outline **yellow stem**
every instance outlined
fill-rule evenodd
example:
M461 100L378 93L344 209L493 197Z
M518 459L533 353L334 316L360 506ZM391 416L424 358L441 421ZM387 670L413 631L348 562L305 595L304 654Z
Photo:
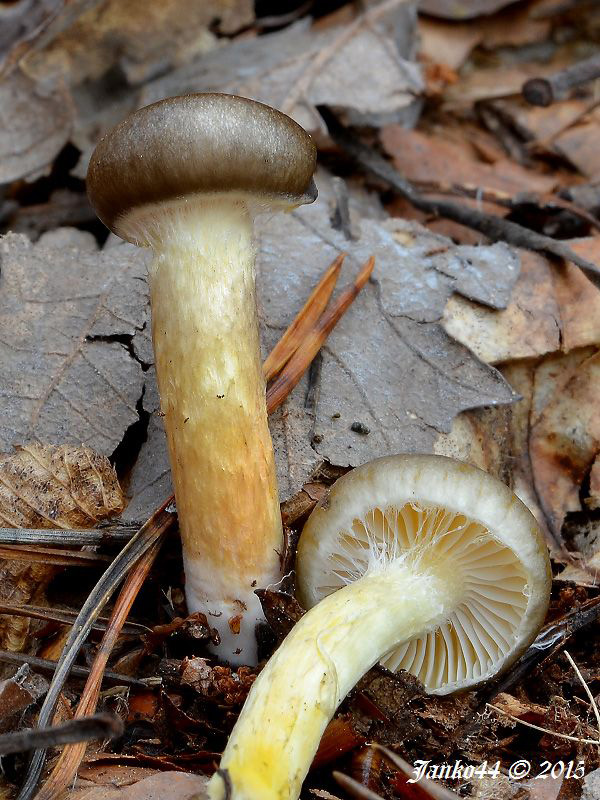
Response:
M201 610L221 635L220 655L235 663L251 663L256 659L254 627L263 614L254 590L279 580L282 534L272 445L267 422L264 379L261 368L254 279L254 251L251 214L243 201L218 199L185 209L177 208L151 232L155 258L150 269L153 340L158 381L183 545L187 599L190 612Z

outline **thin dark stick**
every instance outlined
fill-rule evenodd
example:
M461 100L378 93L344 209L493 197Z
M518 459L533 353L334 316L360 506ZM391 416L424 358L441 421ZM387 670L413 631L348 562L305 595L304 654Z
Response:
M63 687L81 647L89 634L93 623L100 616L101 611L132 566L174 523L176 518L175 512L166 511L172 503L172 496L156 511L148 521L125 546L106 570L86 600L69 635L64 647L49 689L39 714L38 723L41 728L49 725L57 702ZM18 800L30 800L34 795L45 761L45 749L37 750L33 754L25 781L18 796Z
M384 181L419 210L455 221L483 234L493 241L504 241L516 247L521 247L572 262L579 267L594 285L600 288L600 268L577 254L562 242L538 233L503 218L443 199L429 199L422 196L411 182L407 180L384 158L375 150L364 143L344 128L330 110L325 107L319 107L319 111L325 122L334 141L366 171Z
M46 529L0 528L0 544L6 545L73 546L96 546L113 543L121 545L130 539L139 530L140 524L115 528L106 528L74 530Z
M102 565L112 560L111 556L97 553L74 550L62 550L58 548L44 547L36 547L32 545L0 545L0 558L8 560L15 560L69 567L86 567Z
M38 619L47 623L56 622L62 624L72 625L76 620L78 612L67 609L57 609L31 605L16 605L5 603L0 603L0 615L7 615ZM123 633L131 635L136 635L147 633L153 629L144 625L132 622L128 622L123 627ZM108 617L99 617L97 621L92 625L93 630L105 631L108 621Z
M59 725L44 728L26 729L0 735L0 756L26 751L42 747L48 748L71 743L75 743L97 739L112 739L120 737L123 733L124 727L122 720L116 715L104 713L100 713L89 717L68 721Z
M50 673L56 675L61 662L54 661L20 653L10 651L0 650L0 662L12 664L20 666L26 664L37 671ZM109 671L105 671L103 678L113 684L141 688L147 688L146 683L137 679L122 674ZM69 676L79 678L87 678L90 672L89 668L76 665L71 666L68 674L61 684L61 690L64 683Z
M600 55L595 55L547 77L539 77L530 79L523 84L522 91L523 97L530 105L546 107L563 98L569 90L584 84L600 77Z

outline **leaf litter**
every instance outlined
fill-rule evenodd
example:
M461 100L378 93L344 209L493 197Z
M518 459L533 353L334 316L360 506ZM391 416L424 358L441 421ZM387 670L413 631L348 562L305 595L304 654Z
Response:
M21 470L18 507L3 497L0 512L18 514L5 524L42 528L54 522L53 489L14 465L34 452L62 486L80 444L115 462L129 499L121 519L142 524L171 492L149 335L145 253L104 238L90 216L81 181L90 151L104 130L137 106L176 92L211 90L239 92L283 108L314 133L321 149L320 201L285 218L261 219L258 232L258 280L263 351L265 356L303 305L326 266L347 251L334 299L372 254L376 263L370 280L327 340L311 369L271 419L291 565L298 532L309 511L341 472L378 455L409 450L456 454L502 477L527 501L545 529L557 576L549 618L563 634L568 620L583 620L568 646L584 682L597 694L598 659L592 644L598 623L587 605L598 595L600 477L596 415L599 290L573 264L487 240L479 233L411 206L378 180L360 174L329 137L317 108L327 106L369 146L383 147L401 173L431 199L448 198L563 241L587 261L599 263L595 143L599 124L592 85L546 109L528 106L519 93L524 81L570 64L596 44L597 12L544 2L462 4L461 10L431 1L418 18L410 2L366 3L362 15L347 3L327 17L317 2L289 17L273 15L271 4L214 0L189 14L184 0L172 0L139 16L134 5L50 2L33 14L16 2L0 37L4 71L0 157L0 223L30 231L31 238L11 233L0 241L0 346L3 352L1 448L24 447L1 462L8 477ZM388 745L412 763L416 758L490 760L584 758L589 775L583 784L553 780L544 797L592 797L597 751L582 741L597 736L593 708L559 643L491 703L525 722L575 738L573 742L530 730L502 715L478 715L480 697L428 698L411 677L372 670L344 703L324 738L323 750L306 786L318 796L347 796L331 777L341 771L383 797L406 795L406 782L397 766L374 755L368 740ZM192 772L211 771L254 674L217 665L205 649L211 630L186 615L177 540L168 538L133 611L154 633L122 632L108 666L149 680L148 686L103 691L99 704L125 717L127 733L114 752L91 745L71 796L141 798L168 790L190 798L205 786ZM82 528L122 507L113 472L100 500L94 481L66 490L61 527ZM47 577L10 578L23 605L51 602L71 608L84 601L87 586L61 583L56 566L43 565ZM282 590L262 597L271 625L259 634L264 657L299 616L290 576ZM539 782L477 781L448 788L472 797L541 798ZM15 650L61 648L60 622L36 644L26 632L17 634ZM10 757L4 782L17 786L23 774L23 761ZM61 714L81 693L75 678L65 687ZM38 693L32 692L22 720L32 722ZM21 501L24 486L34 501L27 512ZM84 648L79 663L91 663L92 653ZM475 718L478 735L463 735ZM112 557L111 545L101 546L99 556ZM9 572L18 561L1 562Z

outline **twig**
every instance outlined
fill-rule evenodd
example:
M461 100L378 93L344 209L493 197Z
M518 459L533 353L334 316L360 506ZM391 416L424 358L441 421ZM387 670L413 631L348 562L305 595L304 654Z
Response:
M30 605L20 605L4 603L0 603L0 615L7 615L24 617L41 620L48 623L53 622L70 625L74 623L77 617L78 612L66 609L56 609ZM123 632L130 635L137 635L150 632L152 630L145 625L129 622L123 628ZM105 617L99 617L92 627L95 631L105 631L109 619Z
M56 675L59 667L60 663L52 660L40 658L35 656L4 650L0 650L0 662L12 664L20 666L26 664L37 671L50 673ZM113 684L141 688L147 688L146 684L142 681L131 677L110 671L105 671L103 678ZM77 665L73 665L66 677L87 678L90 672L89 668ZM62 682L61 689L67 679Z
M0 545L0 558L8 560L19 560L68 567L88 567L106 563L112 560L110 556L102 554L45 547L41 548L30 545Z
M121 718L114 714L101 713L91 716L67 721L59 725L44 728L26 729L0 735L0 757L13 753L23 752L41 747L49 748L71 743L101 739L111 739L118 738L123 734L124 726Z
M541 732L548 735L575 742L580 743L600 746L600 741L565 734L541 727L523 720L518 717L511 714L492 704L487 703L486 706L514 721L527 727Z
M308 335L327 306L336 284L346 253L341 253L332 263L310 295L304 306L294 319L266 359L263 365L263 371L266 381L273 379L277 373L281 370L300 345L303 339Z
M75 660L95 621L119 584L132 567L175 522L175 513L166 510L173 503L170 497L152 516L147 522L119 553L97 583L84 604L69 634L38 718L38 727L46 727L50 722L58 699ZM30 800L34 793L45 762L45 751L36 749L31 760L24 784L18 796L18 800Z
M350 795L361 800L383 800L383 798L378 794L354 779L338 771L333 770L332 776L338 785Z
M598 726L598 730L600 735L600 713L595 699L579 668L567 650L564 650L564 653L582 685L590 701L591 706L594 712ZM600 751L600 744L599 746L599 753Z
M322 315L317 324L305 339L290 359L281 375L272 383L267 392L268 405L271 411L279 407L291 391L297 384L306 370L307 366L319 351L321 347L336 324L366 283L374 267L375 260L372 255L363 266L354 283L343 291L332 305Z
M48 529L0 528L0 542L4 545L26 545L51 546L55 545L74 546L96 546L113 543L122 544L129 540L137 531L140 526L130 525L117 528L75 529L70 530Z
M424 777L418 781L419 787L435 800L454 800L459 796L455 793L436 782ZM382 754L386 759L394 765L406 776L410 778L414 776L415 769L406 761L390 749L374 742L371 747Z
M407 180L387 161L377 152L346 130L327 107L319 107L319 111L326 123L330 134L334 141L364 169L385 182L417 208L423 211L453 220L481 233L494 241L502 240L514 246L541 252L576 264L596 286L600 288L600 268L580 256L562 242L526 228L504 218L482 212L469 207L441 199L429 199L422 196L411 182Z
M446 194L490 202L499 206L510 209L514 209L525 202L554 206L571 212L586 222L595 229L600 230L600 220L578 205L555 194L541 195L534 193L520 193L515 196L500 190L468 184L447 183L442 181L438 182L426 181L415 181L415 185L424 193Z
M524 99L531 105L546 107L563 98L569 90L600 77L600 55L594 55L567 68L559 71L547 77L538 77L527 80L523 85L522 92Z
M109 624L99 647L75 714L75 719L84 718L95 710L98 701L102 679L108 659L116 642L133 603L153 564L162 544L164 533L140 559L130 573L116 602ZM52 800L71 784L85 754L86 742L77 742L64 748L50 775L36 796L36 800Z

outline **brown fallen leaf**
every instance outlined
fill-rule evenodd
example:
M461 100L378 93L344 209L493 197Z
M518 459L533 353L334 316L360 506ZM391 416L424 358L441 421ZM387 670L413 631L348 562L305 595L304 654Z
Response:
M104 0L81 6L77 15L63 13L65 24L58 17L53 26L21 59L21 67L34 78L63 77L71 86L99 78L110 69L119 66L131 84L138 84L171 66L176 66L217 46L217 41L211 29L223 34L231 34L251 24L254 18L252 0L205 0L201 4L190 0L165 0L155 3L144 0L128 0L127 4L116 0Z
M594 287L584 274L568 261L561 270L555 272L555 290L560 312L562 341L561 349L566 352L578 347L600 344L600 289ZM580 255L593 261L600 260L600 236L594 236L569 241L571 248Z
M586 115L585 120L571 126L557 136L553 137L553 147L566 158L585 176L594 182L600 178L600 157L597 146L593 146L597 143L600 130L600 109L597 108Z
M553 269L544 256L531 252L521 251L521 272L512 294L510 302L505 310L493 311L458 295L452 295L444 310L444 328L452 337L461 342L486 363L493 364L524 358L536 357L559 350L565 341L563 326L566 322L562 317L553 277ZM592 286L579 269L573 267L572 278L577 282L579 274L591 288L586 297L597 295L600 299L600 292ZM574 318L579 318L581 314L575 305L571 313Z
M566 512L580 510L579 487L600 450L600 418L598 414L598 398L600 394L600 353L595 353L566 375L560 392L553 395L545 406L531 432L530 447L533 475L537 492L551 527L558 537Z
M124 497L113 468L106 458L85 447L30 444L19 448L12 455L0 455L0 525L8 527L59 528L63 529L91 527L101 520L121 512L124 506ZM45 588L58 569L45 563L1 559L0 564L0 600L14 604L43 604ZM32 622L29 618L10 615L0 615L0 648L19 652L24 648Z
M8 732L18 726L24 711L44 695L48 687L48 682L44 677L31 671L28 665L23 665L12 677L0 682L0 733Z
M573 98L547 107L531 106L519 96L495 100L492 106L510 122L521 135L531 146L541 144L549 145L557 135L566 130L586 113L590 104L588 99Z
M74 789L70 789L61 795L57 800L160 800L166 796L171 800L201 800L206 797L205 790L207 779L203 776L174 771L158 772L128 784L117 786L111 780L110 770L105 770L105 784L93 786L89 782L80 779Z
M488 189L501 191L510 196L526 191L546 193L552 191L556 184L556 179L525 168L507 158L500 159L491 165L479 159L467 141L449 141L445 132L436 135L404 128L399 125L388 125L381 130L381 140L385 150L393 158L394 166L408 180L414 183L437 184L456 184L476 187L482 191Z

